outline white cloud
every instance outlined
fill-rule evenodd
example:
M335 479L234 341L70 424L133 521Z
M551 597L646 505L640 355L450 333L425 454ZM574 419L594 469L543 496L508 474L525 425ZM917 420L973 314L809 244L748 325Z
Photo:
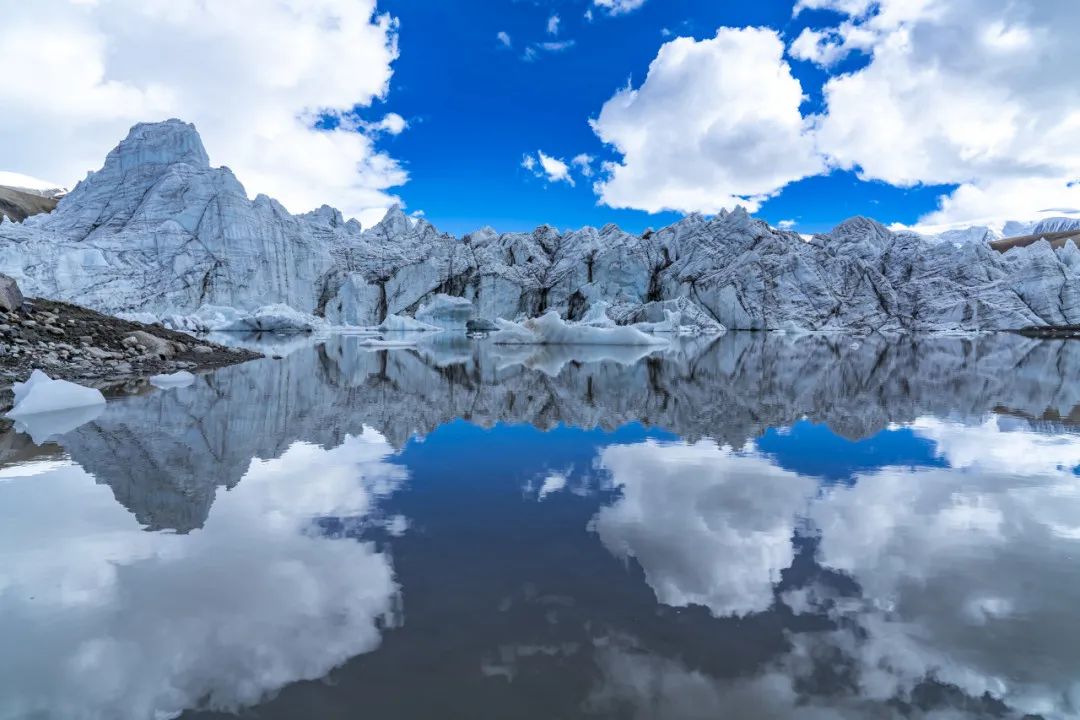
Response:
M391 135L397 135L404 131L408 125L407 121L403 117L396 113L387 113L382 119L377 122L371 123L361 123L361 127L370 132L385 132Z
M536 155L526 154L522 158L521 166L536 176L552 183L565 182L571 186L575 186L575 181L570 172L571 168L564 160L548 155L542 151L537 151Z
M640 8L645 4L646 0L593 0L594 6L602 8L612 15L628 13Z
M502 46L509 48L512 46L512 41L510 36L506 31L501 31L497 33L497 39Z
M553 41L537 43L538 47L546 51L554 53L561 52L575 46L575 40L565 40L563 41Z
M592 177L593 173L594 173L592 165L594 158L590 155L585 153L581 153L572 158L571 165L575 167L582 176L586 178Z
M566 474L556 472L548 475L544 480L537 494L537 499L542 500L548 495L558 492L560 492L566 488L568 480Z
M559 31L560 21L559 15L555 14L550 16L547 22L547 32L553 35L557 35Z
M784 46L775 30L758 28L721 28L713 39L678 38L662 46L640 88L626 87L607 101L592 125L598 136L622 154L622 161L609 166L611 175L594 186L604 203L616 208L632 207L654 212L665 210L716 212L740 203L755 211L761 202L789 183L824 169L799 109L804 93L783 58Z
M618 557L636 557L659 602L672 606L703 605L716 616L741 615L767 610L773 602L773 588L794 558L792 541L798 513L816 492L816 481L779 468L767 458L738 454L706 440L692 445L647 443L609 446L601 451L599 466L611 472L611 483L622 491L621 497L596 515L591 525L607 548Z
M1022 475L1059 472L1062 468L1069 470L1080 465L1080 436L1067 433L1034 432L1027 422L993 414L981 425L968 425L927 417L918 419L910 425L914 432L933 441L940 456L946 459L952 468L985 468Z
M876 0L798 0L793 10L793 15L798 16L803 10L826 9L854 16L862 16L875 4Z
M279 199L292 211L303 211L328 202L353 215L394 203L387 190L406 181L406 174L392 157L378 150L367 133L353 131L346 113L355 106L365 107L386 96L397 49L395 20L375 13L375 0L339 0L291 1L268 4L254 0L208 3L191 0L116 0L106 3L76 3L63 0L45 0L33 3L6 3L0 31L0 65L25 69L5 81L0 136L19 140L4 144L4 168L70 185L101 164L104 157L135 122L179 117L197 124L213 162L230 166L252 194L263 192ZM340 115L345 126L328 132L311 127L321 112ZM381 130L393 133L395 120L384 120Z
M584 13L584 17L587 22L592 22L594 18L591 8L587 8Z
M789 219L778 221L777 225L780 229L789 230L795 227L797 223L795 220Z
M818 145L842 168L856 169L862 177L901 186L921 184L959 184L961 189L942 199L940 209L921 220L928 225L987 223L995 219L1039 217L1046 207L1080 207L1080 186L1069 184L1080 176L1080 90L1071 71L1075 54L1074 29L1080 25L1080 5L1066 0L1019 3L1008 0L881 0L866 14L867 2L820 0L803 6L825 7L853 15L837 28L796 40L792 54L826 64L853 47L868 50L871 61L860 70L831 78L824 89L828 112L818 120Z
M547 155L541 151L537 151L537 156L539 163L539 168L549 182L566 182L572 186L576 184L570 174L569 166L563 160Z
M1074 669L1080 660L1075 634L1059 632L1070 625L1080 598L1080 584L1070 570L1075 564L1080 503L1075 477L1069 469L1001 468L979 461L962 469L936 469L914 472L893 468L860 476L854 486L833 486L809 507L808 515L822 533L817 558L823 566L843 572L859 585L861 600L831 613L838 626L858 629L848 642L864 693L881 698L905 696L928 677L957 687L970 697L989 696L1006 704L1017 717L1026 713L1047 717L1068 717L1075 713L1077 688ZM993 431L983 436L983 449L990 449L998 439ZM1031 658L1039 658L1039 672L1031 673ZM1045 592L1031 592L1029 588L1053 588Z
M0 717L71 717L118 720L175 716L196 705L234 711L256 702L291 682L318 678L351 657L377 648L383 627L395 620L398 593L389 556L370 543L322 535L312 524L325 517L373 517L378 501L406 479L407 469L387 461L394 449L377 433L367 430L332 450L297 442L274 460L253 460L243 479L228 492L218 493L204 527L187 535L146 531L115 499L110 489L73 463L36 476L0 482L0 628ZM36 522L45 506L54 522Z

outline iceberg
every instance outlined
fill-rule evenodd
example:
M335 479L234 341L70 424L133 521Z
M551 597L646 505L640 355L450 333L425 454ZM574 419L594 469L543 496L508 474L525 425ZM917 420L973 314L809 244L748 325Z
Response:
M376 328L379 330L393 332L423 332L442 331L443 328L432 325L407 316L395 315L390 315Z
M99 390L63 380L54 380L41 370L34 370L27 381L13 383L14 407L5 416L13 418L34 414L87 406L104 405L106 400Z
M13 384L14 406L5 416L15 421L15 430L29 434L36 444L40 444L52 438L66 433L94 419L103 411L106 401L99 390L63 380L54 380L40 370L34 370L28 381Z
M609 318L606 323L594 317L591 324L585 322L577 323L566 322L555 312L548 312L542 316L519 323L499 319L497 323L499 330L491 335L491 342L497 345L594 345L639 346L666 345L665 339L647 334L632 326L616 326Z

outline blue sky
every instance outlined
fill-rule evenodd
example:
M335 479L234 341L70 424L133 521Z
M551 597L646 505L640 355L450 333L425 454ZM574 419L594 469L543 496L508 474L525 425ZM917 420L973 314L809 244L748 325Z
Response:
M931 232L978 225L1001 231L1007 221L1080 214L1080 86L1073 71L1080 12L1077 0L437 0L259 0L85 3L73 0L0 0L0 66L34 68L6 80L0 137L19 139L5 145L0 170L70 187L94 168L135 123L177 117L197 125L213 164L229 166L252 196L263 192L299 213L327 203L370 226L397 200L457 235L488 224L502 230L527 230L545 222L564 228L615 222L633 232L670 223L686 212L714 213L741 203L772 224L815 233L857 213Z
M395 62L390 92L380 106L405 116L409 130L385 141L387 150L402 161L411 178L398 192L410 210L420 209L439 228L460 234L488 224L502 230L528 230L544 222L563 228L614 222L633 233L674 222L681 213L615 209L599 204L590 182L550 183L521 168L522 154L540 149L567 160L583 151L605 161L617 157L594 133L587 122L628 79L639 85L669 33L701 39L712 37L720 26L769 26L794 39L804 27L836 22L836 12L808 11L793 19L789 0L765 0L749 3L702 0L652 0L633 12L613 16L593 7L591 23L584 17L590 3L573 0L456 0L436 3L386 0L379 6L399 19L400 58ZM826 231L847 217L862 214L910 224L933 208L946 186L895 187L882 182L860 181L852 171L834 171L830 174L796 181L756 213L773 224L794 219L802 232ZM803 113L821 111L821 87L827 75L809 62L792 61L792 70L807 94ZM528 46L549 40L574 42L562 52L543 52L531 63L521 57ZM546 32L551 15L560 16L558 36ZM499 31L510 35L512 46L508 49L496 39Z

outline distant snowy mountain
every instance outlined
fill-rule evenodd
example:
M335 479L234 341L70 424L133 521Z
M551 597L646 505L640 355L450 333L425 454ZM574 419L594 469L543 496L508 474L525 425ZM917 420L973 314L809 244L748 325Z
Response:
M26 193L52 199L58 198L67 193L67 189L49 181L43 180L19 173L7 171L0 171L0 186Z
M1035 235L1080 230L1080 218L1057 217L1044 220L1038 223L1030 233Z
M927 240L933 242L945 242L960 244L971 242L990 243L1010 238L1044 235L1076 230L1080 230L1080 218L1056 217L1036 222L1032 221L1008 221L999 228L982 225L953 229L927 236Z
M949 230L927 239L936 242L943 242L956 244L975 243L987 244L1002 237L1001 233L986 226L975 226L967 228Z
M898 331L970 331L1080 322L1080 250L1073 243L1056 250L1042 242L1000 254L983 242L929 242L910 233L894 233L872 220L857 217L808 242L795 233L775 229L738 209L711 217L691 215L661 230L632 235L612 225L563 233L547 225L528 233L500 233L488 227L458 239L393 207L381 222L366 230L328 206L297 216L263 194L251 200L228 168L213 168L194 126L174 120L136 125L103 164L61 200L55 212L18 223L0 222L0 271L15 277L28 294L64 299L104 311L162 318L177 326L269 329L315 323L377 325L393 314L462 325L467 318L518 319L555 311L568 320L580 320L601 301L609 305L606 315L619 323L662 320L665 309L702 316L731 329Z

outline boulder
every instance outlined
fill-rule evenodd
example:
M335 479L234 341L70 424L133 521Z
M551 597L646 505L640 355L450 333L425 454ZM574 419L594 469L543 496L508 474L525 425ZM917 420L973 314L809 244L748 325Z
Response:
M146 348L148 354L156 356L160 358L169 358L176 354L176 348L174 343L163 339L141 330L130 332L124 339L124 344L128 344L132 342L136 345L140 345Z
M9 312L13 312L22 308L24 302L24 298L16 281L8 275L0 274L0 309Z

